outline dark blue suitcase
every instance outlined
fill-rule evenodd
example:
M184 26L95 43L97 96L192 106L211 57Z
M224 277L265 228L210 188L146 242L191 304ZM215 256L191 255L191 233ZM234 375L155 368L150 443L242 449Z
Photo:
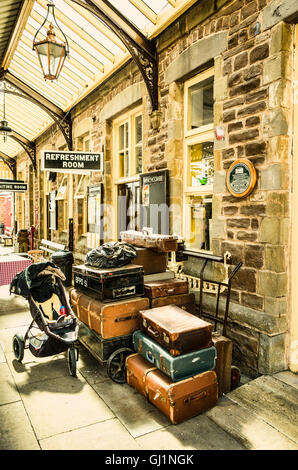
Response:
M216 364L216 349L214 346L178 356L174 357L154 340L139 330L138 330L133 333L133 342L135 351L137 352L146 359L153 365L163 372L175 382L183 380L206 371L214 369Z

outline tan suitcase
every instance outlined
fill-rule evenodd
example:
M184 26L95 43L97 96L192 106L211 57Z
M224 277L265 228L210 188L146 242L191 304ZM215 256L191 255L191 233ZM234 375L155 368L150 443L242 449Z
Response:
M225 393L228 393L231 389L231 377L232 355L232 343L231 339L225 337L216 332L212 333L212 342L215 347L217 351L217 356L215 368L214 370L217 376L220 396Z
M183 280L177 279L171 279L173 280L168 280L148 282L144 283L144 287L145 295L150 298L166 297L169 296L188 293L188 282Z
M218 387L216 375L214 371L207 371L187 379L176 382L172 382L170 378L153 366L139 354L134 354L127 357L126 361L127 377L127 383L138 391L148 399L148 401L154 405L170 419L173 424L177 424L182 422L208 410L217 404L218 396Z
M117 337L130 334L139 329L139 310L149 308L149 299L140 297L112 302L105 303L81 293L74 289L70 291L70 302L76 315L83 322L91 329L98 333L104 339Z

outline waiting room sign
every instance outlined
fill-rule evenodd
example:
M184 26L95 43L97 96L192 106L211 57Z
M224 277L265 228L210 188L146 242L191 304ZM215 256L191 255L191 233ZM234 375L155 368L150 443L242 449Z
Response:
M24 181L0 179L0 192L24 192L28 190L28 186L26 182L25 184Z
M78 173L94 171L103 171L103 152L95 153L88 152L66 151L44 150L42 154L41 163L41 170L46 171L60 172L67 173Z

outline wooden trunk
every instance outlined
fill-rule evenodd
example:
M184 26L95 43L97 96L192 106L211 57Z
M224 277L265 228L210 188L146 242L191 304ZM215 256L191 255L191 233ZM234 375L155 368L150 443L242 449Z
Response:
M177 279L173 279L171 280L155 281L153 282L145 283L144 286L145 295L150 298L166 297L169 296L188 293L188 282L183 280Z
M133 350L132 334L120 336L115 338L103 339L99 334L92 330L86 325L80 321L79 326L79 341L85 346L95 359L96 359L101 363L106 363L112 353L116 350L123 347L129 348Z
M225 393L228 393L231 389L231 377L232 355L232 343L231 339L225 337L216 332L212 333L212 341L217 351L217 358L215 368L214 370L217 376L219 388L219 394L220 396Z
M163 347L170 352L171 355L176 356L197 350L207 348L212 346L211 336L212 334L212 324L205 321L185 311L181 308L175 305L167 305L169 306L159 307L147 310L141 310L140 313L141 318L140 323L140 329L149 335Z
M140 296L144 294L144 278L143 267L131 264L125 266L120 268L106 269L98 269L84 265L73 266L74 280L74 284L75 288L100 300L114 301L135 296Z
M148 401L154 405L170 419L173 424L177 424L182 422L208 410L217 404L218 397L218 387L216 375L214 371L207 371L190 378L177 382L172 382L170 378L154 367L145 359L140 354L133 354L126 358L127 378L127 383L138 391L148 399Z
M159 253L155 251L145 248L136 247L137 253L137 258L133 259L134 264L142 266L144 271L144 275L148 275L153 274L165 272L167 268L167 253Z
M103 339L112 338L125 335L130 334L139 329L139 311L149 307L149 299L137 297L132 299L122 300L114 302L105 303L79 292L75 289L70 290L70 302L77 317L91 329L98 333Z

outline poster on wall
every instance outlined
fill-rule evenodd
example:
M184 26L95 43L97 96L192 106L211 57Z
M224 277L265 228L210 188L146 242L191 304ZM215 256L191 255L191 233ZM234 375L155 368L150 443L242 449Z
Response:
M91 171L103 171L103 152L93 153L89 152L69 151L43 150L41 157L41 170L59 173L77 173L81 174L88 173Z
M150 227L153 229L153 233L165 234L169 234L169 174L168 170L161 170L140 175L141 195L142 199L141 204L142 204L141 219L141 228Z
M56 191L53 191L49 193L49 229L52 230L57 230L57 206L56 195Z
M99 233L101 241L103 237L103 226L102 228L103 220L102 193L102 184L98 184L96 185L88 187L87 204L87 210L88 232L95 233Z

